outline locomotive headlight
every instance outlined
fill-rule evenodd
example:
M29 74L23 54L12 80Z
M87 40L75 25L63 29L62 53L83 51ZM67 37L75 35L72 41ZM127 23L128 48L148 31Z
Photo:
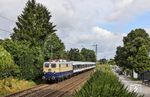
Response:
M45 70L43 73L46 74Z
M55 80L55 76L52 76L51 79L54 80Z
M42 76L42 79L45 80L46 79L45 76Z

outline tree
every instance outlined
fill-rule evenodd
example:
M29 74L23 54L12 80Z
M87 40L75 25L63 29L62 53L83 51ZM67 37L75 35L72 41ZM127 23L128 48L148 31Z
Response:
M51 17L50 13L46 7L42 5L35 2L35 0L29 0L26 5L26 6L23 11L23 12L18 18L18 22L16 23L17 27L14 28L14 32L16 32L12 34L11 37L13 40L22 41L26 41L31 42L31 47L32 45L36 46L40 46L42 47L48 35L56 31L54 28L56 27L52 24L54 23L49 22L51 18Z
M29 0L26 5L23 12L18 18L18 22L16 23L17 27L14 28L14 32L16 32L12 34L11 38L16 41L25 41L30 42L30 47L36 46L41 47L42 51L44 54L45 55L44 58L46 60L50 59L51 53L53 53L53 58L61 58L63 57L64 49L65 49L64 45L59 38L55 33L56 30L54 29L55 27L52 22L50 22L51 17L50 13L46 7L40 4L35 2L35 0ZM51 52L52 51L54 52Z
M88 61L95 62L96 60L96 56L94 51L89 49L83 48L82 47L81 54L83 55L84 59L84 61Z
M139 73L139 72L143 72L142 71L150 69L150 59L148 55L149 54L150 44L150 38L148 34L146 33L144 29L135 29L137 30L133 30L126 36L128 37L124 37L123 42L124 42L124 46L122 47L118 47L116 53L115 60L118 65L122 67L127 68L131 70L134 70Z

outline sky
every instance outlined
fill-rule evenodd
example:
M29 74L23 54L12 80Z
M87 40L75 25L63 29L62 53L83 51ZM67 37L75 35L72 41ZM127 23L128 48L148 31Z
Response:
M98 46L98 59L103 58L108 58L106 59L113 58L115 55L117 45L118 46L122 46L122 41L123 37L127 35L130 31L135 29L137 28L141 28L145 29L150 35L150 0L36 0L37 2L42 4L48 8L51 13L52 17L50 21L54 23L56 25L57 33L56 31L57 34L64 43L67 51L71 48L83 48L83 47L95 50L95 48L93 45L97 44ZM23 13L22 12L27 0L0 0L0 39L10 38L9 37L13 31L12 29L16 26L15 23L17 20L17 16L18 16Z

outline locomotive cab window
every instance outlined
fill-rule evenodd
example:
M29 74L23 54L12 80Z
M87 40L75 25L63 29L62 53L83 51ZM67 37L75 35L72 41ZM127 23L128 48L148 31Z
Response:
M44 63L45 67L49 67L49 63L45 63L45 65Z
M51 68L56 68L56 64L51 64Z

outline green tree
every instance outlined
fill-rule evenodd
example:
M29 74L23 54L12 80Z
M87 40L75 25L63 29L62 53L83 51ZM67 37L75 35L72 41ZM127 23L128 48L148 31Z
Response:
M83 56L85 61L89 61L94 62L96 61L96 56L94 51L89 49L83 48L82 47L81 53Z
M17 27L14 28L14 32L16 32L12 34L11 37L14 40L23 41L27 41L31 42L31 45L36 46L38 45L42 47L44 43L47 36L52 33L56 31L54 28L55 28L55 27L52 22L50 22L51 17L50 13L46 7L40 4L35 2L35 0L29 0L26 5L26 6L23 11L23 12L18 18L18 22L16 23Z
M135 70L137 72L141 72L145 70L149 70L150 68L150 59L148 53L149 55L150 43L150 38L148 34L146 33L144 29L135 29L137 30L133 30L123 39L124 45L123 47L118 47L116 53L115 60L116 62L119 66L133 70Z
M44 54L45 55L44 58L46 60L50 59L51 53L53 53L53 58L61 58L63 57L64 49L65 49L64 45L59 38L55 33L55 24L54 26L52 22L50 22L51 17L50 13L46 7L40 4L35 2L35 0L29 0L26 5L23 12L18 18L18 22L16 23L17 27L14 28L14 32L11 37L14 40L21 41L25 41L30 42L30 47L36 46L41 47L42 51ZM51 52L52 51L54 52Z

